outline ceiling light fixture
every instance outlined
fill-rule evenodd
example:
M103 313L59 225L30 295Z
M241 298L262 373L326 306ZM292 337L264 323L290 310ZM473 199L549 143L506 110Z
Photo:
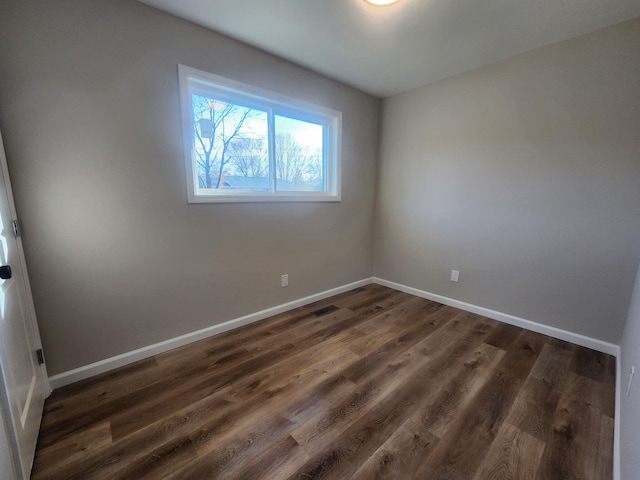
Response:
M368 3L377 6L384 6L392 4L397 2L399 0L364 0Z

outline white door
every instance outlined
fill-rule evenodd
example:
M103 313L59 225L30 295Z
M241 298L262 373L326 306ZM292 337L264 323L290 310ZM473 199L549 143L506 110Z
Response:
M41 420L45 396L50 393L45 367L39 364L38 351L42 348L37 326L21 241L17 227L15 208L10 184L2 139L0 134L0 319L0 403L0 410L4 412L11 455L16 466L17 478L29 479Z

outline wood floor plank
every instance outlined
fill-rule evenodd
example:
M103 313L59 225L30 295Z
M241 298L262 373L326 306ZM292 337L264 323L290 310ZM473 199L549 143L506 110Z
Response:
M484 345L476 349L462 365L459 370L450 371L451 378L438 393L435 398L424 411L417 411L415 416L422 428L433 434L436 438L444 438L451 424L474 403L478 393L484 386L490 377L495 367L503 357L505 352L489 345Z
M613 478L613 455L614 433L614 419L607 415L602 415L598 451L598 455L596 461L595 474L596 478L605 479Z
M616 402L615 397L616 375L616 358L608 354L607 359L606 375L602 386L598 388L600 395L600 403L602 406L602 413L612 418L615 416L615 404Z
M590 378L574 373L568 373L564 395L567 399L575 401L596 409L601 413L605 407L602 403L606 401L600 393L600 383Z
M289 418L296 412L307 406L306 390L316 394L341 393L351 389L351 384L345 377L328 374L325 378L313 370L322 370L326 367L320 364L318 368L308 370L309 378L304 375L297 375L289 380L286 386L277 389L277 396L268 391L253 396L239 408L225 415L225 421L234 428L220 428L220 423L216 421L201 426L190 435L198 451L199 461L177 472L175 478L222 478L234 475L236 469L262 453L270 447L272 441L277 442L279 437L286 436L295 424ZM341 352L341 355L354 355L350 352ZM334 359L326 359L328 364ZM235 459L235 465L229 462Z
M77 428L73 423L78 423L82 417L82 411L92 410L124 396L129 395L137 390L157 382L157 371L158 365L154 358L151 358L99 375L84 382L80 382L67 386L55 391L46 401L42 423L42 430L49 432L62 422L72 422L72 431Z
M551 437L547 441L540 468L541 478L578 478L586 480L606 480L611 477L598 477L595 468L599 457L598 448L600 436L601 418L589 407L579 402L561 400L556 417L552 426L553 430Z
M413 478L445 478L453 480L465 480L471 478L475 475L494 440L516 397L522 382L519 378L496 370L491 379L486 383L478 394L474 403L460 416Z
M288 328L287 333L288 341L293 343L299 338L304 338L310 334L324 329L333 324L339 324L345 320L353 317L354 313L350 310L341 308L336 311L326 315L310 317L309 321L305 322L302 328ZM282 338L278 335L272 335L266 338L261 338L257 340L246 344L244 348L250 352L254 353L260 351L268 351L277 347L277 345L282 343Z
M497 368L503 371L508 371L511 375L523 380L527 378L548 339L548 337L524 329L511 345L501 363Z
M58 388L47 400L46 411L47 411L68 399L72 399L75 402L89 395L93 395L96 391L101 392L110 387L120 387L129 383L137 381L140 376L149 376L150 372L158 366L156 357L151 357L95 376L88 379Z
M216 422L205 424L192 432L191 437L198 451L198 461L181 469L166 477L173 479L202 478L225 478L239 475L238 471L250 465L256 458L267 456L273 446L280 441L286 441L287 433L294 424L282 413L299 408L300 403L306 401L293 398L293 403L283 406L273 399L259 398L250 411L243 410L234 412L224 420L233 428L220 428L220 424ZM338 391L335 387L342 384L335 379L329 379L316 388L316 391ZM305 453L296 457L307 458Z
M486 343L501 349L506 350L518 337L522 333L522 329L508 324L500 324L495 330L487 339Z
M68 442L60 442L52 445L47 449L42 448L37 451L32 474L32 478L55 478L58 473L56 469L59 463L59 458L64 458L67 463L75 464L83 461L88 455L97 454L107 448L112 444L111 429L108 421L104 421L75 435Z
M230 479L383 479L484 480L559 479L608 480L612 479L616 365L614 357L378 285L372 284L227 332L57 390L47 401L32 476L33 480Z
M409 419L405 422L372 454L352 476L350 480L393 480L410 477L421 464L426 456L433 450L439 439L425 430L413 420Z
M170 475L167 479L183 480L211 478L229 478L239 474L243 466L252 462L256 457L261 455L271 447L271 439L277 438L277 433L289 427L290 421L278 415L264 416L261 421L251 421L243 422L235 426L233 434L223 437L214 441L209 430L202 430L191 435L192 440L199 451L199 461L192 463L185 468L177 471L175 475Z
M294 474L289 479L307 478L340 479L347 478L355 472L359 466L369 458L403 422L404 418L414 409L421 396L421 388L406 382L402 387L379 400L376 405L354 422L341 434L330 442L330 449L326 441L319 453L315 455Z
M362 410L362 415L348 422L348 427L340 432L335 439L316 431L302 439L294 436L310 453L317 451L310 461L289 478L331 478L342 479L354 473L361 464L381 446L389 435L403 423L404 419L410 416L426 402L425 388L436 374L442 371L446 366L463 364L465 356L481 343L491 330L483 320L476 317L476 321L467 326L465 334L458 337L445 348L436 353L426 345L417 345L416 351L421 353L423 358L410 363L406 370L396 371L394 381L384 381L388 387L376 402L369 402L370 408ZM443 354L448 351L458 352L453 356ZM402 382L396 379L409 379ZM330 431L328 427L322 433ZM428 337L425 342L434 338ZM343 416L336 419L348 418Z
M563 388L569 373L569 366L572 361L573 353L574 349L564 343L558 345L558 342L551 340L545 344L538 360L531 371L531 375L542 380L552 388L559 391Z
M530 377L524 385L514 404L510 410L507 421L524 432L544 442L548 439L551 433L550 431L560 397L559 393L550 388L541 380Z
M127 465L152 456L153 451L176 438L180 438L198 428L202 423L210 422L212 417L219 418L222 424L227 417L227 413L232 411L238 407L227 399L220 397L207 397L185 409L176 411L173 415L164 419L160 422L150 425L119 441L114 442L102 449L73 462L60 461L64 456L58 457L58 461L45 464L42 469L40 465L40 461L37 454L32 480L55 480L72 478L111 479L117 478L114 472L123 468ZM66 445L72 442L71 438L61 440L60 445ZM39 444L37 452L50 450L54 446L42 448Z
M411 348L426 338L432 335L438 336L442 334L447 338L467 327L461 319L456 319L456 312L452 311L445 312L440 311L435 314L427 316L424 322L419 322L401 329L392 329L381 335L377 335L372 338L367 337L364 342L355 342L347 347L352 351L362 356L363 360L349 368L344 370L344 375L354 382L359 382L365 377L370 375L371 370L381 365L389 359ZM446 325L445 334L438 331Z
M302 464L308 461L308 456L306 453L291 436L287 436L272 447L252 463L247 461L247 466L228 478L240 480L251 479L279 479L286 478L292 474L298 464Z
M205 371L194 363L189 369L195 373L191 381L179 380L179 386L171 385L170 389L155 395L153 401L127 409L126 413L119 416L113 424L113 435L118 438L138 429L142 425L158 420L172 409L177 401L181 402L180 407L186 405L201 393L208 395L238 379L257 374L256 372L275 369L280 362L300 354L307 355L313 354L313 349L330 341L332 337L339 338L348 335L347 325L352 327L354 320L337 314L325 323L321 323L318 328L304 329L304 333L292 339L287 337L286 342L274 343L270 349L261 350L253 354L243 347L239 352L234 350L232 354L219 358L214 362L207 362ZM166 397L177 397L176 401L168 402ZM181 374L176 370L176 376ZM289 342L295 340L295 344Z
M484 460L482 461L481 466L473 480L538 480L538 469L544 451L545 443L505 421Z
M554 420L551 427L551 435L548 437L540 468L541 475L547 478L579 478L587 480L609 480L611 476L600 477L601 473L595 470L602 457L607 455L607 449L600 451L600 444L602 421L602 414L599 407L591 402L592 395L587 393L584 386L590 380L572 372L585 370L576 366L587 359L587 363L592 363L592 359L598 359L597 363L601 363L599 355L593 355L592 351L583 347L575 347L571 361L563 366L567 370ZM591 383L595 388L602 384L596 380ZM597 378L603 378L601 373L597 372Z
M505 352L487 345L481 345L466 358L461 355L455 355L459 362L448 360L447 371L452 379L442 392L431 390L426 392L418 403L414 413L404 425L393 434L363 466L354 474L354 478L410 478L439 441L439 436L444 436L447 427L482 386L487 378L482 372L489 374L502 357ZM442 364L434 363L426 378L434 379L444 369ZM407 445L406 452L398 451L398 445Z
M160 447L152 451L149 456L140 457L135 461L129 462L121 469L115 472L111 478L145 480L155 480L164 476L164 472L168 470L174 470L188 464L192 464L197 458L197 452L189 435L175 438L170 442L163 443Z
M337 341L331 345L322 344L284 361L270 369L267 375L262 370L233 383L233 398L239 401L250 401L255 395L282 395L287 389L291 389L293 385L314 383L323 378L339 377L341 369L354 364L361 360L359 356L348 350L340 349Z
M578 348L572 366L575 373L594 380L601 383L605 381L607 370L607 360L608 355L591 349L583 348Z
M374 367L366 358L343 371L343 375L358 385L354 393L329 405L326 411L307 421L293 432L292 436L311 454L328 443L335 435L339 434L366 413L382 397L413 376L428 362L436 362L432 368L433 371L442 370L445 365L449 367L456 364L465 352L474 347L463 334L474 328L474 323L467 324L453 319L441 329L412 346L409 350L403 351L393 350L393 355L379 357ZM444 355L442 350L435 347L446 344L456 355L456 360L452 361L449 355ZM389 352L384 348L382 352Z
M372 306L375 310L377 304L381 300L396 296L397 293L378 285L374 286L369 286L355 291L349 295L345 295L330 302L332 304L343 308L347 308L356 311L363 308L369 310ZM407 298L405 294L401 296Z

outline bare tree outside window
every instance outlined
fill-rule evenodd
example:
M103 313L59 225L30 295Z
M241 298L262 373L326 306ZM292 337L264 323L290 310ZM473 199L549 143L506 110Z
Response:
M234 173L244 177L249 177L268 178L269 167L268 148L265 138L243 138L232 143L231 161Z
M255 127L255 122L266 121L266 113L246 107L220 101L203 96L194 94L192 98L192 108L194 119L195 154L197 159L199 187L204 188L223 188L225 168L231 160L238 157L237 153L243 142L259 141L260 137Z
M322 191L324 187L324 175L322 150L323 136L323 127L317 124L280 116L276 116L275 156L276 170L276 179L285 183L280 188L284 190L313 191Z
M290 133L276 134L276 143L275 154L277 179L294 184L300 182L306 169L306 158L304 150Z

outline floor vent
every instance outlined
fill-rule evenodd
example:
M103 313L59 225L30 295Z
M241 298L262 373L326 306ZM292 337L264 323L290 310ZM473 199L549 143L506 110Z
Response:
M313 312L316 316L322 316L333 312L340 309L336 305L331 305L318 310L317 310Z

